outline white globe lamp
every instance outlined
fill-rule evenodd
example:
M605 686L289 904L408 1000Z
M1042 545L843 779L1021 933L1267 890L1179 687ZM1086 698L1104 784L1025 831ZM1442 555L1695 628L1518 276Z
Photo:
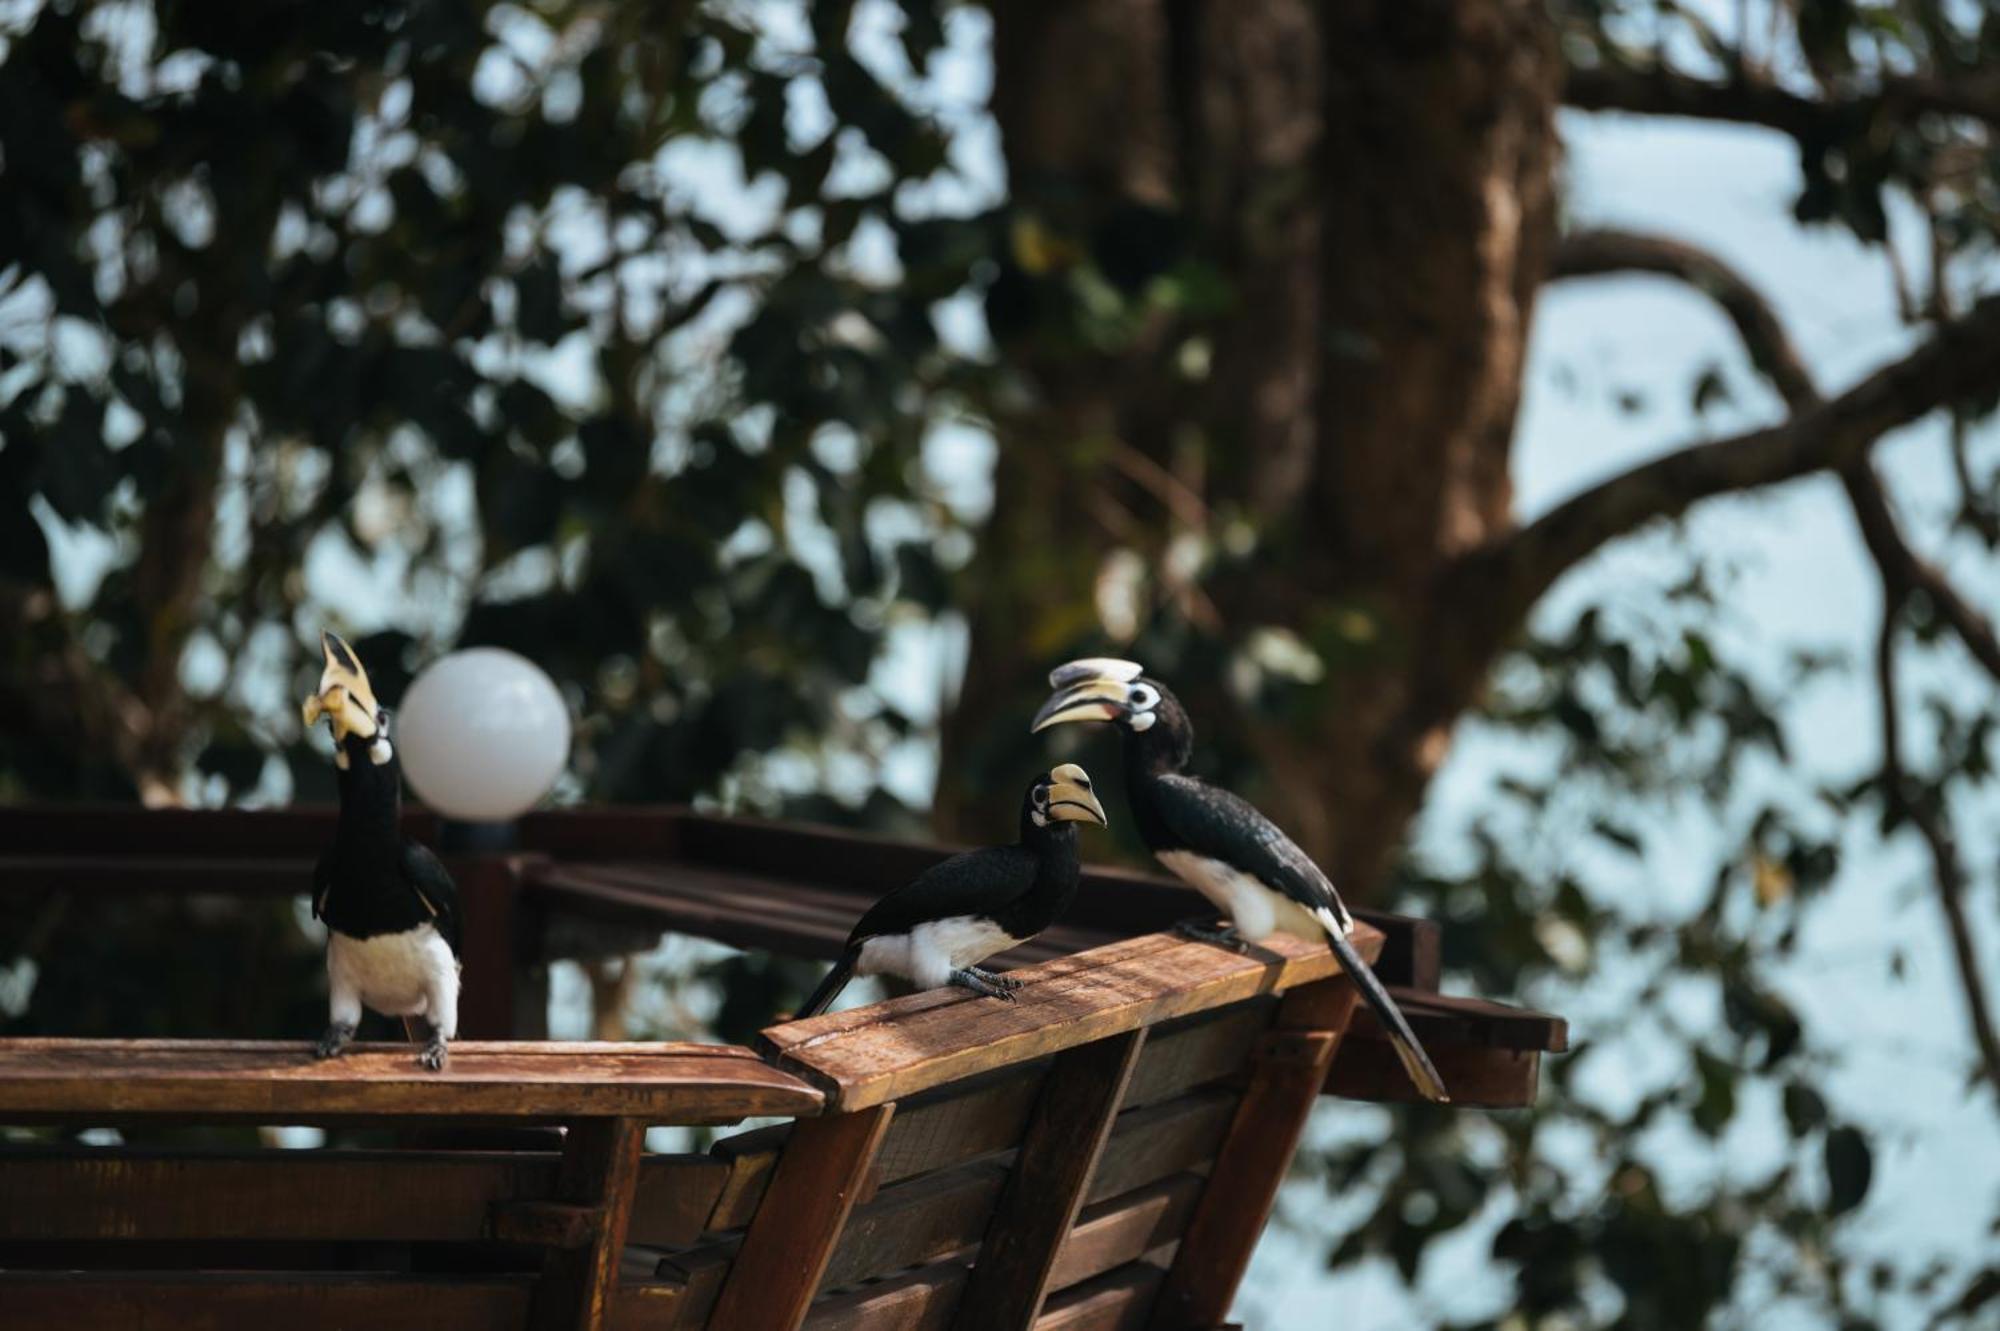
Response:
M527 658L501 648L479 647L454 652L431 663L411 683L395 721L392 735L409 784L425 803L447 819L476 824L505 824L530 809L547 793L567 762L571 736L570 718L562 696L549 676Z

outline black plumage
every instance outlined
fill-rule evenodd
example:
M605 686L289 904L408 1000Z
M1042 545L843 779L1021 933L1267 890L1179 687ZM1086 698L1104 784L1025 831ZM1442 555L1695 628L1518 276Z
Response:
M1120 725L1129 802L1142 839L1161 862L1229 914L1231 925L1223 930L1187 929L1195 936L1234 944L1238 934L1254 941L1280 931L1306 937L1324 936L1389 1036L1413 1082L1428 1099L1447 1100L1442 1080L1391 996L1351 945L1352 919L1333 884L1315 862L1273 822L1240 796L1185 773L1195 744L1192 722L1171 690L1130 662L1091 660L1070 663L1050 674L1055 693L1035 717L1033 730L1067 721L1111 721Z
M456 886L436 854L400 832L400 765L393 753L379 765L369 758L370 741L352 735L341 742L347 763L338 773L340 812L334 841L315 866L313 914L335 932L359 940L433 924L457 957L461 943L461 923Z
M1038 935L1065 912L1074 895L1081 870L1074 822L1103 822L1102 811L1081 768L1065 765L1035 780L1023 795L1016 843L965 852L943 861L881 899L864 914L850 934L841 957L797 1015L804 1018L822 1013L856 974L894 974L926 988L950 983L993 997L1010 999L1018 983L980 969L976 963Z

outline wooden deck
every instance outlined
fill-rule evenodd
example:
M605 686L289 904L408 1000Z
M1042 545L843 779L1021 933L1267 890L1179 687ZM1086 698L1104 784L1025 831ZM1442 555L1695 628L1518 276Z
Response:
M342 1060L314 1061L305 1042L0 1040L0 1126L120 1127L321 1124L324 1148L87 1145L45 1138L0 1149L0 1323L11 1328L618 1328L982 1328L1207 1330L1222 1324L1312 1107L1324 1093L1397 1100L1414 1093L1327 949L1285 939L1238 954L1155 932L1127 938L1117 921L1161 923L1195 912L1190 893L1145 875L1092 871L1071 920L1010 960L1026 986L1013 1004L940 990L765 1029L756 1047L462 1041L444 1074L422 1073L405 1046L360 1046ZM515 1028L519 959L541 956L553 910L810 956L831 954L866 901L949 850L663 810L541 815L524 823L520 853L454 862L468 900L466 1019L476 1034ZM215 891L281 895L303 890L324 813L117 814L0 810L0 892ZM1371 913L1359 939L1410 1014L1461 1105L1531 1102L1541 1055L1565 1042L1560 1019L1438 993L1437 931L1424 922ZM647 1153L650 1126L723 1126L758 1119L700 1154Z

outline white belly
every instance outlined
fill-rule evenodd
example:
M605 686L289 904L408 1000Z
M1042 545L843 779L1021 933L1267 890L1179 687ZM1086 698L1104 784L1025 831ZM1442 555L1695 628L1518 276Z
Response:
M857 965L858 974L892 974L925 987L936 987L948 983L952 971L974 965L1021 942L990 921L972 916L958 916L919 925L908 934L884 935L864 941Z
M1225 862L1184 850L1159 851L1155 857L1173 874L1196 889L1226 914L1241 936L1252 943L1280 932L1311 940L1326 938L1326 927L1310 910Z
M354 993L369 1008L389 1016L418 1016L427 1014L430 994L455 995L459 981L459 965L446 941L431 924L424 924L416 929L359 940L336 933L329 934L328 966L333 989Z

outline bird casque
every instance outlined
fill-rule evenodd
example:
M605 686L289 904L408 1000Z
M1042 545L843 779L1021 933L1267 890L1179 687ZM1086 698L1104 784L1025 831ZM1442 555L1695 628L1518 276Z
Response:
M1011 1000L1021 982L980 969L978 963L1021 943L1045 929L1069 906L1081 873L1074 822L1107 823L1084 768L1066 763L1037 778L1023 794L1017 843L965 852L939 863L873 905L852 930L842 956L797 1015L801 1018L822 1014L855 975L895 975L924 988L955 985L989 997Z
M1031 721L1032 732L1071 721L1113 722L1122 730L1128 798L1141 837L1160 862L1228 915L1230 923L1220 930L1182 926L1189 935L1234 947L1282 932L1309 939L1326 939L1384 1028L1415 1086L1428 1100L1448 1100L1441 1078L1391 997L1350 943L1353 921L1330 880L1286 834L1245 799L1185 773L1193 751L1193 728L1185 711L1167 686L1145 675L1141 664L1108 658L1089 658L1066 663L1049 674L1053 694Z
M321 1059L340 1056L356 1031L363 1007L420 1022L427 1032L418 1061L433 1072L444 1068L449 1041L456 1035L460 974L460 910L453 881L435 854L400 833L400 773L389 733L389 714L377 703L359 659L343 640L323 632L324 669L316 692L303 701L302 713L308 729L325 716L334 738L340 809L334 841L315 869L311 911L328 927L329 1025L314 1050Z

